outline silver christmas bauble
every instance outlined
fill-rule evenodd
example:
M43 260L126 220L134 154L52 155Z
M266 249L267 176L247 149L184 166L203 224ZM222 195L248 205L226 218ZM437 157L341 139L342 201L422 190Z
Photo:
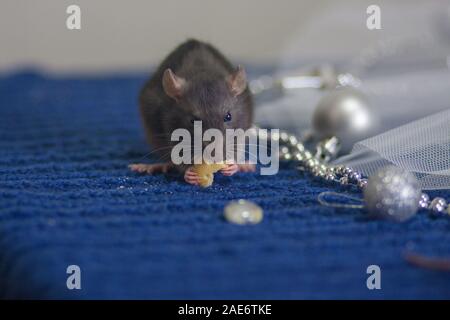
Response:
M341 143L341 150L345 152L349 151L354 143L368 137L373 134L378 126L378 119L371 110L366 97L357 89L348 87L342 87L332 91L320 100L313 114L313 126L315 131L319 137L336 136Z
M419 183L413 174L395 166L388 166L383 168L369 178L367 185L364 190L364 195L365 205L370 214L380 217L402 222L415 215L418 209L418 205L421 195L421 189Z
M225 207L224 212L225 219L229 222L236 224L242 225L249 224L256 224L262 221L263 217L263 211L261 207L254 203L246 200L241 199L237 201L232 201Z

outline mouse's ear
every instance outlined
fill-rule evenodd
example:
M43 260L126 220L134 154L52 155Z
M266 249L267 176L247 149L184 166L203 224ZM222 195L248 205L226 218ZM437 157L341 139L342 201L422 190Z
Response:
M227 82L231 92L235 97L243 93L247 86L246 72L242 66L238 66L238 67L235 72L234 72L227 78Z
M186 84L186 80L174 74L172 70L170 68L165 70L163 75L162 82L163 88L166 94L170 97L176 100L179 100L182 96L185 90Z

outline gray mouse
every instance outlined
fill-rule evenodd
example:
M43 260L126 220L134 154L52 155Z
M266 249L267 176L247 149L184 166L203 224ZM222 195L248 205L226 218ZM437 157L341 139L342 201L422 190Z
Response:
M132 171L151 174L159 172L165 173L173 168L184 174L185 181L196 186L200 180L190 165L176 165L172 163L170 157L172 149L177 142L171 141L171 134L175 129L183 128L193 132L194 121L201 120L203 131L210 128L219 129L225 136L225 130L229 128L246 130L251 127L253 118L253 99L247 83L245 70L240 66L236 68L215 48L211 45L197 40L188 40L180 45L165 58L151 78L145 84L140 93L139 99L141 116L147 139L154 151L159 157L162 162L153 164L133 164L129 166ZM224 175L230 176L239 171L255 171L254 165L246 164L228 164L220 172Z

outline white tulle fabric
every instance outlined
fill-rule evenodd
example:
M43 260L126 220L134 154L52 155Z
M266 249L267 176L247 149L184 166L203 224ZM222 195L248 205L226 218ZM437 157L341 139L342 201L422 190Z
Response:
M368 3L352 0L351 3L330 5L292 34L291 39L285 49L279 67L279 74L289 73L294 67L327 63L338 66L340 70L351 73L363 80L360 88L369 99L373 113L381 121L377 131L362 141L355 141L351 153L335 161L353 167L370 176L378 169L388 164L394 164L414 173L420 181L423 189L450 189L450 0L439 0L427 2L415 0L407 5L386 0L377 1L382 11L382 25L389 26L373 32L362 27L361 12L365 12ZM313 88L289 91L280 99L262 104L256 109L255 120L261 127L280 128L299 135L311 128L311 117L318 102L324 93ZM323 32L330 29L334 32Z
M388 131L355 144L351 153L336 160L335 163L344 164L356 169L369 176L381 168L389 164L394 164L415 174L421 184L422 189L450 189L450 109L443 111Z

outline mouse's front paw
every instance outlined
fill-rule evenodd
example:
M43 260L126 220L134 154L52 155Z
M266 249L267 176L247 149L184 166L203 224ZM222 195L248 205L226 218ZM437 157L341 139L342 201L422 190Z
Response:
M152 174L159 173L167 173L173 166L172 164L168 163L155 163L153 164L131 164L128 166L132 171L140 173L144 173L152 175Z
M231 176L235 174L235 173L239 171L239 166L236 164L227 164L226 167L220 170L221 173L226 176Z
M256 165L254 164L248 163L244 163L246 164L240 164L239 167L239 171L242 172L255 172L256 170Z
M184 180L188 183L190 184L197 185L199 184L199 177L197 173L193 170L193 167L188 167L190 168L186 169L184 176Z

